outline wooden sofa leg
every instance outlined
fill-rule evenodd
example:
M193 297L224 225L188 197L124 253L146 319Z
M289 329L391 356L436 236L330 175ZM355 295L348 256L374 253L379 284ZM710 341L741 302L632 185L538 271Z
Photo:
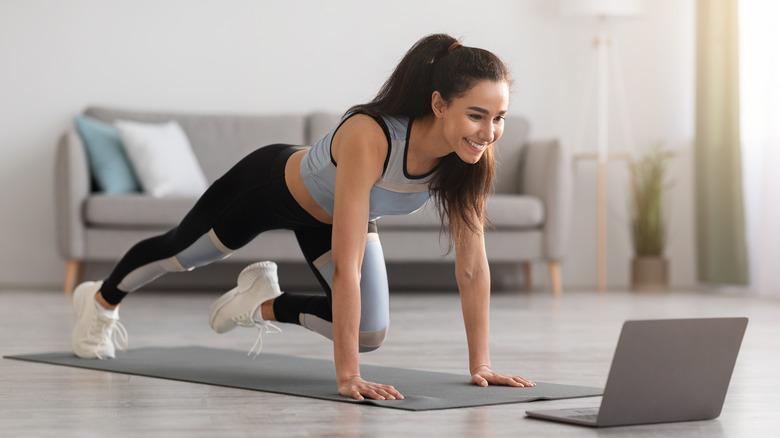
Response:
M553 294L557 297L562 295L562 288L561 271L560 262L556 261L549 262L549 267L550 283Z
M530 291L533 287L533 266L532 262L525 262L523 266L524 268L524 273L525 289Z
M66 263L65 275L64 284L64 293L69 296L73 291L76 285L80 280L83 268L83 262L79 260L68 260Z

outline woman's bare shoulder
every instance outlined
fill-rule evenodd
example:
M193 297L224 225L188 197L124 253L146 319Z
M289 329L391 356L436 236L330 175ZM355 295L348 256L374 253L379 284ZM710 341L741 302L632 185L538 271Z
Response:
M381 158L383 162L388 150L388 146L387 137L384 130L377 120L368 115L362 114L356 114L348 119L340 126L333 139L332 148L332 156L337 163L340 150L358 148L363 152L368 152Z

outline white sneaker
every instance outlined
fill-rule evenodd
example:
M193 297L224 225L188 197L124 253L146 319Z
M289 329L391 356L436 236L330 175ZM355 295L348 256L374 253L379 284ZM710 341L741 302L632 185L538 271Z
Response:
M226 293L211 305L209 317L209 324L216 333L224 333L239 326L246 327L254 327L259 329L258 337L249 354L258 354L262 345L261 338L263 333L272 331L281 332L278 327L260 318L258 310L263 303L282 295L278 284L277 267L275 263L268 261L254 263L244 268L239 275L237 281L237 286Z
M102 282L84 282L75 289L73 296L73 308L76 315L77 321L72 333L72 349L77 356L83 358L111 359L115 358L115 348L126 350L128 341L126 330L117 317L110 317L99 312L95 296L102 286Z

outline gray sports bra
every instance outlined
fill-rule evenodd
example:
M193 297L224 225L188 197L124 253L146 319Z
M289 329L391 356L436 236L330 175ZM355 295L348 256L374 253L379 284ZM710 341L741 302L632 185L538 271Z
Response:
M385 215L402 215L411 213L421 208L429 197L429 181L435 169L422 176L410 176L406 171L406 158L412 121L405 117L383 117L377 120L388 138L388 151L382 176L374 184L370 193L369 219L373 220ZM302 159L300 166L300 173L306 187L316 202L332 216L334 207L336 164L331 155L331 145L334 135L344 122L354 114L349 114L343 118L339 126L327 134L310 148Z

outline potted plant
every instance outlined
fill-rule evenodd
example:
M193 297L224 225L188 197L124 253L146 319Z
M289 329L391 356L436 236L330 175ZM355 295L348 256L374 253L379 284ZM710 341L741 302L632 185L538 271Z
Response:
M667 232L665 212L665 191L667 187L665 179L668 165L671 155L663 151L658 144L651 152L637 161L632 161L629 165L631 180L630 207L630 227L634 254L631 270L632 289L639 291L655 291L667 289L669 272L668 261L663 254L667 240Z

